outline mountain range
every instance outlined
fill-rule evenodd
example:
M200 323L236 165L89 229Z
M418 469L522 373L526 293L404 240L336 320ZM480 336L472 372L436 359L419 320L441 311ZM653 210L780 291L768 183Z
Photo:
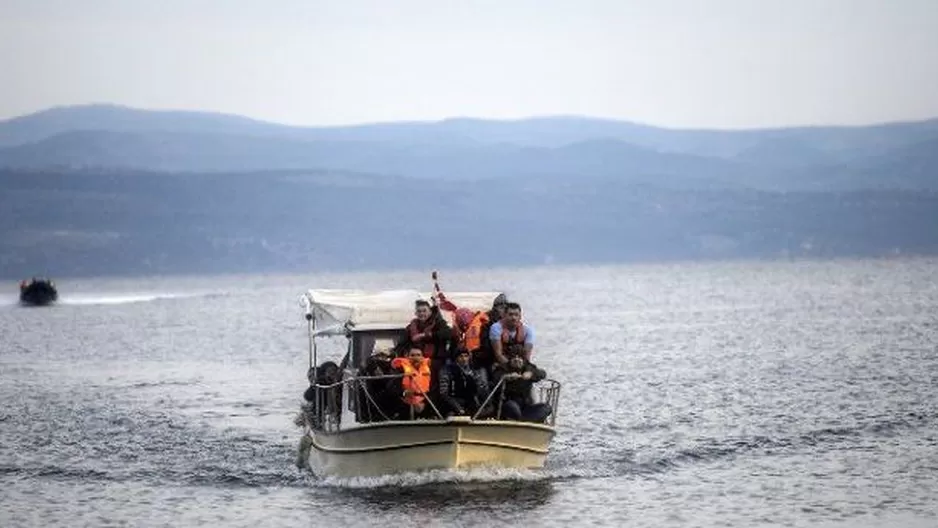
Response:
M152 111L106 105L57 108L0 122L0 275L13 279L38 273L59 276L237 272L439 266L474 266L693 259L822 257L938 254L938 120L856 127L806 127L770 130L676 130L620 121L564 116L505 121L469 119L330 127L295 127L212 113Z
M622 121L562 116L507 121L468 119L326 127L294 127L229 115L198 112L138 110L109 104L56 108L0 122L0 168L113 168L154 171L217 172L312 169L350 171L431 179L472 180L515 178L604 178L672 186L708 187L741 186L772 190L837 190L871 188L938 189L938 119L857 127L807 127L753 130L675 130Z

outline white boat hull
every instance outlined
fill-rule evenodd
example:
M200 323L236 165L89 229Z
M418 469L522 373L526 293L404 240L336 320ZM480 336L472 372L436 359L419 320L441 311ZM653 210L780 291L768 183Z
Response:
M546 425L522 422L489 420L473 421L463 417L437 420L395 421L356 425L338 432L308 431L310 447L308 457L309 466L315 473L344 477L372 476L437 469L455 469L482 466L492 466L516 468L540 468L544 465L551 441L555 433L553 428Z

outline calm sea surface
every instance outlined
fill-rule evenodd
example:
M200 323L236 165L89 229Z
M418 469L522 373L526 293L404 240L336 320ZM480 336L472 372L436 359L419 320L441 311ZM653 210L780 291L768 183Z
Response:
M63 302L52 308L16 307L13 280L0 297L0 526L403 526L556 526L597 524L615 526L938 526L938 260L916 260L695 264L441 272L443 289L502 288L524 305L526 319L537 328L536 362L564 384L555 442L544 471L482 471L354 480L319 479L295 468L294 459L300 432L292 423L306 385L306 333L297 296L311 287L429 288L428 273L286 276L245 276L59 281Z

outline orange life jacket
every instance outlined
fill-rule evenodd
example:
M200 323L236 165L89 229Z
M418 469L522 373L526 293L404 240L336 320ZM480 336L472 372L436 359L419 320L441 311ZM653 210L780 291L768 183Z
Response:
M507 355L519 354L524 355L526 359L530 360L524 350L524 346L526 335L526 329L523 323L518 322L520 326L516 329L514 339L510 335L510 330L503 325L500 339L502 346L503 353Z
M477 312L469 324L465 332L462 336L461 343L461 348L470 352L474 352L480 348L482 343L482 329L489 321L488 312Z
M515 330L515 336L513 339L510 335L511 330L502 325L501 341L504 345L519 344L523 345L526 337L526 329L522 323L519 323L519 328Z
M402 380L402 389L412 393L402 399L409 405L415 405L421 403L425 400L424 394L429 392L431 372L430 367L430 361L425 358L421 361L419 367L415 367L409 358L400 357L394 359L390 365L394 368L401 368L404 372L404 376Z

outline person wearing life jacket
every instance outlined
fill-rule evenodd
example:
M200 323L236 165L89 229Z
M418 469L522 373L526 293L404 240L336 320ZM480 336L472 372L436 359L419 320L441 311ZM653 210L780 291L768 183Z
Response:
M443 318L438 309L434 310L428 301L422 299L415 302L415 317L406 328L406 335L399 346L399 350L409 350L413 348L420 348L425 358L438 361L447 359L455 336L453 330Z
M430 360L423 355L423 351L419 348L411 348L406 357L395 358L391 363L392 368L403 371L404 376L400 382L403 390L402 397L403 403L411 408L413 417L423 414L426 409L427 398L430 390L431 375L430 366Z
M466 348L472 353L472 362L474 367L484 368L490 372L495 360L492 344L489 336L492 325L500 320L504 315L505 307L508 302L507 297L503 294L499 294L493 302L493 306L489 311L476 313L467 327L465 340Z
M454 314L455 329L457 339L456 352L467 351L471 353L479 347L480 329L479 321L483 318L487 317L485 312L474 312L470 309L466 308L458 308Z
M430 359L431 381L431 393L435 394L437 391L439 378L438 373L440 369L454 353L456 346L456 334L443 317L438 307L432 307L428 301L422 299L415 302L415 317L406 328L405 335L398 347L399 351L407 351L413 348L420 348L425 358Z
M512 302L506 305L505 314L503 318L492 325L489 331L489 337L492 344L495 364L507 365L509 355L520 355L527 361L532 360L535 335L533 327L522 322L522 312L520 304Z

